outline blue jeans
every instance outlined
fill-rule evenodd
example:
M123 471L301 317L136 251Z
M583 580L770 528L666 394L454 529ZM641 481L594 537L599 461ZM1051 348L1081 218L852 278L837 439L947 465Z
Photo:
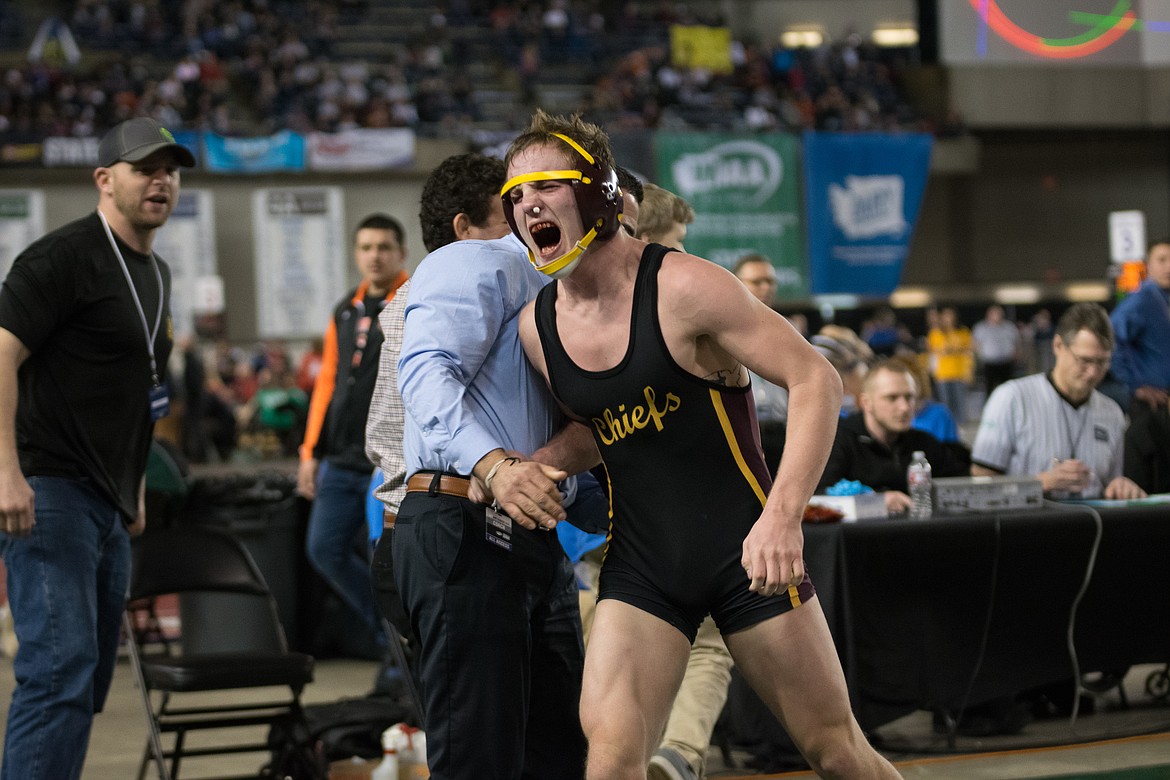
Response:
M330 464L326 461L321 464L307 530L306 553L312 565L351 609L359 615L364 625L380 646L385 644L383 627L374 599L368 558L361 557L355 551L355 541L360 531L362 539L367 539L366 500L370 485L370 472L354 470Z
M936 381L935 389L938 400L948 407L957 424L962 425L967 421L967 410L968 384L960 380L952 380L950 381Z
M113 675L130 573L130 540L118 510L106 499L83 481L53 477L31 477L28 481L34 492L36 523L30 535L22 538L0 533L0 553L6 562L8 596L20 645L13 665L17 685L9 707L1 779L6 780L66 780L81 777L94 714L102 709Z

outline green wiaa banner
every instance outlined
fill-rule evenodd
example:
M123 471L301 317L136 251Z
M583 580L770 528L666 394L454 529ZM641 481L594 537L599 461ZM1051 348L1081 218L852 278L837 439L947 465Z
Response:
M779 301L801 299L808 295L808 276L801 205L799 138L780 133L744 135L713 133L666 133L655 135L658 183L687 200L695 210L695 221L687 230L685 250L729 268L743 255L757 253L768 257L777 271Z

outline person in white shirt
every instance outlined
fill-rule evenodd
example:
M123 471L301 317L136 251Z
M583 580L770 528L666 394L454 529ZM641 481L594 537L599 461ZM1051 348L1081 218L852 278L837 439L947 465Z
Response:
M972 475L1033 475L1041 481L1046 495L1052 498L1088 498L1125 499L1144 497L1146 493L1133 481L1122 476L1125 418L1118 404L1096 390L1108 370L1115 341L1107 312L1098 304L1082 303L1072 306L1059 320L1053 342L1054 370L1006 382L993 393L986 403L972 452Z
M1005 319L1004 309L996 303L987 308L985 318L976 324L972 330L973 345L984 374L985 389L988 396L999 386L1013 377L1020 354L1021 338L1017 326L1012 322Z

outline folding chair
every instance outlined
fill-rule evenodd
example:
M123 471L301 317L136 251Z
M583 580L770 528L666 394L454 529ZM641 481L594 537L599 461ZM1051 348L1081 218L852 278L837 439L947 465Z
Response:
M222 652L215 645L216 636L199 637L197 650L185 652L180 648L189 642L171 642L152 654L134 629L129 607L123 619L131 662L141 693L150 731L137 778L142 780L152 756L161 780L177 780L182 757L270 751L268 742L237 742L190 746L185 743L190 731L248 726L293 726L288 733L306 732L300 698L304 686L313 680L314 659L308 655L289 651L272 595L252 557L233 535L204 525L153 529L134 541L129 603L165 594L180 594L180 600L204 598L204 594L235 594L213 596L218 606L238 604L252 616L261 615L249 637L247 650L225 635ZM247 690L267 687L288 687L288 697L265 692ZM173 747L165 750L163 746L162 734L174 734ZM179 701L199 699L197 706L177 706ZM264 609L247 609L256 605L243 602L259 599ZM232 777L260 777L260 771ZM209 691L232 694L208 696Z
M184 506L191 487L190 466L174 444L156 437L151 442L145 473L145 511L152 530L173 524ZM156 600L151 598L131 602L136 637L140 645L156 642L166 643L167 639L156 610Z

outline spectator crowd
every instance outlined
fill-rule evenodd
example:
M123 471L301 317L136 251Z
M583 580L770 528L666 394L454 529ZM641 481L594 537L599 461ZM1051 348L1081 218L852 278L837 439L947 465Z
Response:
M576 80L581 87L583 115L612 129L633 127L756 130L954 130L925 122L909 105L898 74L917 59L914 49L879 49L854 33L812 49L789 49L736 40L730 46L731 69L726 74L672 63L670 44L671 25L723 25L718 13L680 5L595 1L570 3L565 0L452 0L441 12L415 8L422 35L404 22L375 57L341 56L339 42L368 23L377 3L365 1L212 0L80 0L64 18L36 19L10 8L0 14L0 45L19 57L36 47L26 64L7 66L0 81L0 143L29 143L51 136L95 136L130 116L151 116L167 127L240 135L266 134L281 130L334 132L350 128L412 127L422 134L466 134L486 120L478 95L485 82L501 84L516 104L535 104L541 79ZM73 40L83 57L72 62L63 39ZM42 32L48 36L41 45L29 47Z
M188 433L187 455L196 462L263 457L292 457L303 434L309 399L321 358L321 344L266 341L248 348L222 340L189 343L180 350L189 381L181 384L191 416L202 418L194 435ZM987 383L989 364L979 354L969 333L980 321L978 310L952 307L914 312L883 305L855 312L853 327L838 323L815 324L818 314L785 310L788 317L845 375L847 411L855 411L855 399L866 369L887 357L897 357L914 373L919 390L919 423L942 439L958 441L964 425L969 441L982 405L990 393ZM991 367L993 376L1017 377L1052 369L1053 312L1043 305L1028 311L993 306L1006 325L1010 325L1018 346L1006 368L999 363ZM1119 399L1115 380L1109 376L1101 390ZM955 340L951 333L958 333L959 346L946 349L942 345ZM943 415L946 424L938 427L927 420ZM810 317L815 321L810 333L806 322Z

